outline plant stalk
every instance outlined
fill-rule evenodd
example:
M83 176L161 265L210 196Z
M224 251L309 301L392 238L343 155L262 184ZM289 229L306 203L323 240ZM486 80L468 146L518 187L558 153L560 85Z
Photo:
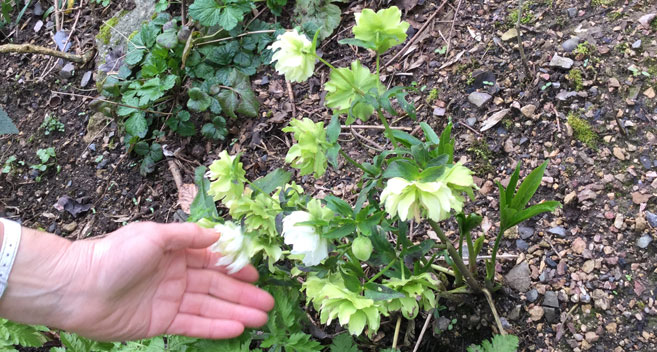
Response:
M507 334L503 327L497 311L491 294L489 290L483 287L482 291L486 297L487 300L490 307L500 334L501 335L505 335Z
M456 273L453 271L444 267L440 266L436 264L431 264L432 269L437 270L435 271L441 272L454 277L456 276Z
M384 273L392 267L396 261L394 260L392 260L389 264L371 278L365 283L367 284L371 283L374 281L384 274Z
M396 349L398 341L399 334L401 322L401 315L398 315L398 317L396 323L394 335L393 340L392 348L393 350Z
M383 113L383 112L380 108L377 110L377 114L385 128L385 131L393 145L393 147L397 148L398 146L397 142L394 136L393 135L392 130L389 125L387 120Z
M357 167L366 173L369 173L369 171L364 168L361 164L357 162L353 159L345 152L340 148L339 152L341 156L342 156L351 164Z
M468 270L463 261L454 247L436 222L430 219L427 219L430 225L437 235L446 246L449 254L457 268L461 273L464 276L465 280L472 290L476 292L480 292L482 288L479 284L474 278L471 272Z
M486 281L491 282L494 280L494 275L495 271L494 266L496 262L496 258L500 243L502 238L505 231L501 226L500 229L496 238L492 252L490 262L491 262L493 266L493 270L487 270L487 272Z

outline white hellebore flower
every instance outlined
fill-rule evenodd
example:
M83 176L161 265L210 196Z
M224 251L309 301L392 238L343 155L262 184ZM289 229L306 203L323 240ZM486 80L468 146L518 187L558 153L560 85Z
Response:
M292 246L291 254L304 254L303 261L304 265L309 266L317 265L328 256L328 241L320 237L316 232L314 227L305 225L296 225L299 223L311 220L311 213L303 211L294 211L283 219L283 234L285 244Z
M216 225L214 229L222 235L210 248L211 251L221 253L222 257L216 263L217 266L227 266L228 272L230 274L236 273L249 263L250 253L252 245L250 238L244 235L240 226L228 221L223 224Z
M278 36L277 40L268 48L275 52L272 57L272 62L276 60L275 68L280 74L284 74L286 79L292 82L302 82L308 79L313 74L315 62L315 57L312 46L312 42L304 35L299 33L294 29Z

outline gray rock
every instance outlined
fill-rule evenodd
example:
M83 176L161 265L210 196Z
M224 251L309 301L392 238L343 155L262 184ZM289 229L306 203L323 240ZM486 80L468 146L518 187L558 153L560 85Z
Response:
M565 69L569 69L573 67L574 62L571 58L562 57L555 53L552 58L549 64L550 67L556 67Z
M548 230L549 233L557 235L562 238L565 238L566 236L566 231L563 227L559 226L557 226Z
M75 73L75 66L71 63L69 62L64 65L61 69L59 73L59 75L63 78L68 79L73 77Z
M572 52L578 45L580 41L580 38L578 37L573 37L563 42L562 45L561 45L564 51L568 52Z
M536 289L532 289L525 294L525 296L528 302L531 303L535 302L538 298L538 292Z
M639 248L643 249L647 248L650 243L652 242L652 238L649 234L645 234L637 240L636 244Z
M557 322L559 315L557 314L557 310L554 308L549 307L545 307L544 310L544 314L545 318L548 323L553 323Z
M527 262L522 262L509 271L509 272L505 277L507 284L512 288L520 292L526 292L529 288L531 284L530 276L531 272Z
M447 331L451 322L447 317L441 316L440 316L437 321L437 326L440 331Z
M570 18L574 18L576 17L578 12L577 8L573 7L572 7L566 10L567 13Z
M525 241L522 239L517 239L516 242L516 246L518 250L525 251L529 248L529 244Z
M650 169L653 167L653 163L649 156L645 155L641 155L639 156L639 160L645 169Z
M546 307L559 308L559 303L557 294L553 291L546 291L544 295L544 299L542 305Z
M506 318L502 317L500 317L500 321L502 325L503 328L508 330L509 329L513 328Z
M470 127L474 126L477 121L477 118L475 117L471 117L467 119L466 122Z
M92 75L92 71L86 71L83 76L81 80L80 86L83 88L86 86L87 86L91 79Z
M562 90L556 95L556 97L558 100L565 101L572 97L577 96L578 93L574 91L570 91Z
M657 228L657 215L646 210L645 215L648 222L653 228Z
M552 268L556 268L557 267L557 263L550 257L548 257L550 256L546 257L545 262L548 266Z
M520 236L523 240L526 240L532 237L535 231L535 229L531 227L523 226L519 226L518 228L518 232ZM520 143L518 144L522 144L524 143Z
M492 99L492 97L490 94L479 92L472 92L468 97L468 101L479 108L481 107Z
M446 112L446 109L444 108L439 107L435 107L433 111L433 115L436 116L444 116Z
M509 320L517 320L520 316L520 314L522 306L521 305L517 305L509 312L508 317Z
M632 44L632 48L634 49L638 49L640 48L642 44L642 40L640 39L638 40L637 40Z
M590 295L586 293L580 295L580 302L585 303L585 304L590 303L591 299Z
M37 17L43 15L44 11L42 6L40 2L38 1L34 4L33 15Z

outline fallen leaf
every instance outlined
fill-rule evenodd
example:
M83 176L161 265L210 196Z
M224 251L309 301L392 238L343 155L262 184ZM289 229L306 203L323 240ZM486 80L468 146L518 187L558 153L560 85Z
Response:
M178 194L178 203L180 207L185 213L189 214L191 210L191 204L196 196L197 192L198 192L197 188L195 184L183 184L180 188Z
M485 120L480 129L481 133L491 128L501 121L505 116L509 113L510 109L504 109L495 113Z
M649 13L649 14L644 15L638 19L639 22L644 28L649 29L652 21L657 15L657 14L653 13Z

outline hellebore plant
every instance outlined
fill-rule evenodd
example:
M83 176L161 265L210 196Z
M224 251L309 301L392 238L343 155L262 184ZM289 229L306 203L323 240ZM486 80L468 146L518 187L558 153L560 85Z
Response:
M500 185L500 228L492 249L492 257L486 264L486 274L482 286L477 268L477 256L484 248L485 237L473 238L472 233L481 221L480 215L464 213L466 198L473 198L475 186L471 171L465 166L454 162L454 140L451 135L451 121L439 136L425 121L419 124L424 135L422 140L404 131L390 129L387 116L400 114L399 107L411 118L415 118L414 106L404 99L411 89L393 86L389 91L379 82L380 56L389 49L405 40L408 23L402 22L400 9L393 7L376 12L366 9L356 15L355 37L340 42L376 51L375 73L358 61L337 69L316 54L316 38L312 41L295 31L285 32L272 46L276 69L292 82L303 81L313 74L316 58L331 69L325 88L327 92L325 103L334 113L328 125L305 118L292 120L283 131L291 133L295 143L289 150L284 162L299 170L299 175L312 175L319 180L325 173L329 164L338 170L338 157L362 171L357 198L353 204L332 195L320 199L314 198L292 180L292 173L279 168L254 181L247 180L239 156L221 152L219 160L212 163L198 197L205 197L205 190L212 200L195 202L204 213L219 217L215 207L209 212L202 207L214 207L214 201L219 201L232 220L215 227L223 235L214 248L224 253L219 265L228 265L229 270L239 270L248 258L266 272L266 285L299 285L305 293L305 302L316 310L323 324L328 324L335 319L351 333L373 335L380 326L382 316L394 315L398 319L393 348L396 344L400 318L414 319L419 311L436 309L440 299L461 293L484 293L497 319L490 291L495 289L495 264L501 238L506 230L540 213L553 211L560 203L549 201L526 207L538 188L547 162L530 173L516 190L520 173L520 162L507 186ZM342 150L338 142L343 115L348 125L357 119L366 120L375 113L383 125L392 148L381 152L368 162L359 163ZM453 215L457 220L459 240L457 250L441 228ZM440 240L412 241L411 232L425 232L430 226ZM194 220L205 224L223 220L191 216ZM434 263L442 256L451 268ZM469 249L465 266L463 247ZM499 333L505 334L498 318Z

